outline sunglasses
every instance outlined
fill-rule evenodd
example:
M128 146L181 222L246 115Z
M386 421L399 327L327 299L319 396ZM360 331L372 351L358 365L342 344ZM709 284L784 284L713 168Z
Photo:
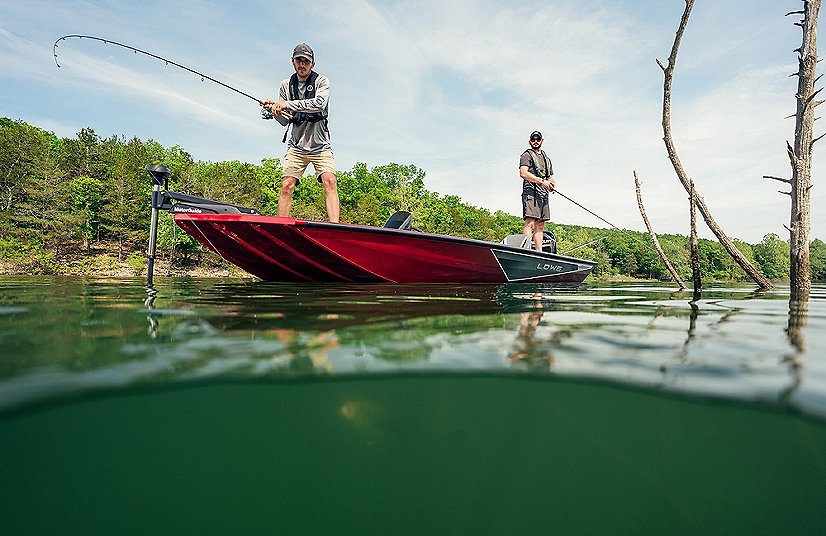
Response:
M530 138L531 143L532 142L536 142L541 141L541 138L537 137L534 137Z

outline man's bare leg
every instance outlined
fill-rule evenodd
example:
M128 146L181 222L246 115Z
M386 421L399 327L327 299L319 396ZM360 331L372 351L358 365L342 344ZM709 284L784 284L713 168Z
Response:
M282 177L282 183L278 203L278 215L282 217L289 217L292 199L296 183L296 178L287 176L288 177Z
M321 180L325 193L325 199L329 222L339 223L340 207L340 203L337 188L337 179L334 172L326 172L321 175Z

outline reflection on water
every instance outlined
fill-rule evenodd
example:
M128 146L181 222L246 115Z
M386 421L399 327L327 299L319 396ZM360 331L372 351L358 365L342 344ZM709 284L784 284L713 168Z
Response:
M553 366L553 355L551 349L570 336L568 329L559 329L548 335L536 334L544 314L542 293L534 293L531 297L530 309L521 313L517 333L512 352L507 356L513 367L535 373L550 372Z
M692 301L690 293L665 285L554 286L550 285L297 285L167 278L147 292L139 281L7 278L0 281L0 369L0 412L45 398L91 389L220 378L291 378L355 374L438 373L509 373L593 379L696 396L718 397L794 408L816 417L826 417L826 368L817 357L826 349L823 289L816 286L808 303L789 303L787 292L756 293L751 286L724 286L706 289L702 300Z

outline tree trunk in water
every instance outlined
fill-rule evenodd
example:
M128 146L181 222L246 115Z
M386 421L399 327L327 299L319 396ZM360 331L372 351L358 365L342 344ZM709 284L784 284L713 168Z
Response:
M823 100L814 100L819 92L814 90L816 79L817 51L816 43L817 33L817 22L821 0L805 0L804 4L803 19L799 24L803 31L803 39L799 54L799 62L795 138L794 148L787 146L792 168L791 191L790 242L790 289L792 299L807 300L811 290L810 255L809 248L811 170L813 141L814 110Z
M672 139L670 120L671 90L676 59L679 47L693 5L695 0L686 0L686 6L674 42L668 61L667 67L657 60L658 64L664 73L664 85L662 123L664 135L664 140L668 154L676 173L686 192L690 194L695 201L697 206L707 225L724 248L744 271L756 282L761 289L769 289L774 286L751 263L737 248L733 242L722 230L713 218L704 200L695 190L692 195L692 188L688 177L681 163Z
M690 242L691 260L693 283L694 287L693 292L693 302L701 300L702 284L700 268L699 247L699 243L696 228L696 193L694 189L693 181L690 182Z
M645 211L642 199L639 179L636 170L633 171L634 175L638 205L642 217L652 239L655 248L658 254L672 276L672 277L678 284L681 290L685 290L687 287L670 261L665 254L652 227Z

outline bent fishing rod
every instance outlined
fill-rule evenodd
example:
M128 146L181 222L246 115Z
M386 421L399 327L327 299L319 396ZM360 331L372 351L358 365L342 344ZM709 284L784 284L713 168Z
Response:
M264 101L205 74L158 55L137 48L129 45L103 38L94 36L75 34L63 36L56 40L53 46L53 52L55 63L59 69L57 49L60 41L73 38L94 40L109 44L115 45L153 58L187 71L201 77L201 81L206 79L222 86L255 101L260 105L264 106Z

